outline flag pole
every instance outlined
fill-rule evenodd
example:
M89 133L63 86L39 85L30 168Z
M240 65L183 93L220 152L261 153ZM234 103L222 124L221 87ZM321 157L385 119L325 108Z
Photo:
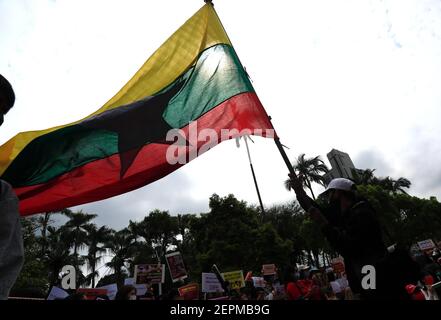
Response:
M247 141L248 137L246 136L242 137L244 138L245 143L249 161L250 166L254 182L260 205L261 209L261 218L262 222L265 214L265 212L259 189L256 177L253 166L250 154L248 143Z
M276 135L274 138L275 143L286 165L291 175L295 178L297 178L297 176L291 163L289 160L288 156L287 156L282 144L281 145L280 138ZM270 123L271 121L271 116L268 116Z

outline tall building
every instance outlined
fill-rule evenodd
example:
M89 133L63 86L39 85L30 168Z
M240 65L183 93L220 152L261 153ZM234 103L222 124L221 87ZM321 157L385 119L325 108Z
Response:
M326 155L331 165L331 169L328 173L323 176L325 180L325 184L328 184L332 179L337 178L342 178L353 179L353 170L357 170L354 165L350 157L347 153L334 149L333 149Z

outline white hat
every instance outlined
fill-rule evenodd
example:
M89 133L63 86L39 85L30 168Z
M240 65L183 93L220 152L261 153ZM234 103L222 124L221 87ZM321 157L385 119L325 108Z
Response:
M354 182L351 181L351 180L344 178L335 178L329 183L326 189L322 194L326 194L329 190L338 190L349 191L353 191Z

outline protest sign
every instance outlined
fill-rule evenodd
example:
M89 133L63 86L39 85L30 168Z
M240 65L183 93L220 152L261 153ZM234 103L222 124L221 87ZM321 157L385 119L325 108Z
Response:
M165 279L165 265L161 264L138 264L140 265L135 265L135 269L134 274L135 284L155 284L164 283Z
M79 288L78 290L77 288L77 293L84 293L85 295L86 300L96 300L97 297L103 296L107 296L107 289L87 288Z
M117 284L115 283L113 284L111 284L104 286L96 288L97 289L103 289L107 290L107 295L109 298L109 300L114 300L116 296L118 289Z
M199 285L196 283L192 283L178 288L179 294L181 297L184 297L184 300L195 300L199 298Z
M245 286L244 278L242 269L238 271L235 271L222 273L222 276L224 280L229 282L231 290L232 289L239 289Z
M173 282L176 282L187 278L187 271L186 271L182 256L179 252L176 252L165 255L170 274Z
M420 250L424 251L428 251L433 249L434 247L435 249L435 243L431 240L433 239L426 239L428 240L421 241L417 243Z
M141 296L145 294L147 291L147 285L145 284L135 284L135 282L134 278L126 278L124 282L124 285L133 285L136 289L137 293L137 296Z
M254 287L259 288L264 288L265 286L265 281L263 277L252 277L253 282L254 286Z
M59 300L67 298L69 295L66 291L62 289L55 286L54 285L51 289L47 298L47 300Z
M262 274L265 275L272 275L276 274L276 268L275 264L266 264L262 265Z
M217 277L214 273L202 273L202 292L206 293L223 292L225 292L224 291Z

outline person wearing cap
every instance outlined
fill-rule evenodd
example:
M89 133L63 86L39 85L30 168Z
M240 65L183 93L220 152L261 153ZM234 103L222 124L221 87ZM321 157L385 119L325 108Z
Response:
M12 188L7 182L0 179L0 300L4 300L8 299L9 293L17 278L21 270L23 264L24 258L23 240L22 235L21 225L18 207L18 199ZM4 117L13 106L15 101L15 96L11 84L0 74L0 125L4 122Z
M301 179L290 175L291 185L295 192L299 203L305 211L309 213L312 219L318 223L323 233L332 247L343 256L348 281L352 291L363 299L406 299L408 296L404 289L390 278L386 279L384 275L377 270L376 290L362 288L362 279L366 274L362 274L362 268L366 265L374 266L386 256L387 250L382 238L381 227L370 204L364 199L357 196L355 184L351 180L343 178L337 178L332 180L321 197L327 198L328 204L327 208L322 208L305 193Z

